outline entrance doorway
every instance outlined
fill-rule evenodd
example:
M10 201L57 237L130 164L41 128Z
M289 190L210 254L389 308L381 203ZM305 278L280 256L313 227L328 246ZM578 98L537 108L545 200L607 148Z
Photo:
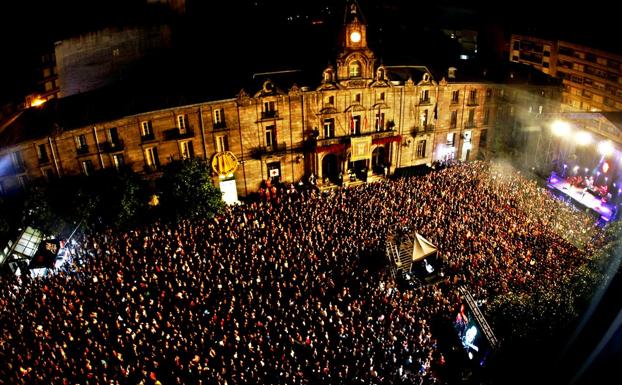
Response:
M278 183L280 182L281 172L280 162L270 162L272 163L267 163L268 175L269 178L273 185Z
M339 165L338 166L337 156L334 154L328 154L323 157L322 162L322 180L326 182L338 183Z
M378 146L373 150L372 155L372 172L376 175L380 175L384 173L384 168L387 164L386 159L386 154L384 146Z

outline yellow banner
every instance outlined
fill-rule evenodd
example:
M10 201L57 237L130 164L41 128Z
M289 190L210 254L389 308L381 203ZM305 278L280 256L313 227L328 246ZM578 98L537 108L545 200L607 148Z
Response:
M350 161L354 162L360 160L365 160L370 158L370 152L372 141L372 136L365 136L363 137L351 137L351 156Z

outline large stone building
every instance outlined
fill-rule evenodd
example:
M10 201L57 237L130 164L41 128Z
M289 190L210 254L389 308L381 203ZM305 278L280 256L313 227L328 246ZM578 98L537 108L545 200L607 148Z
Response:
M563 97L564 111L617 111L622 110L622 56L601 50L577 44L562 41L542 39L531 36L512 35L510 43L510 61L526 64L562 80L564 89Z
M357 4L353 3L347 9L342 35L343 45L334 65L318 74L316 86L297 79L298 71L284 71L254 75L254 88L246 88L233 98L151 109L127 103L110 114L104 113L123 95L88 104L88 95L79 95L25 111L0 127L0 189L6 191L24 185L31 179L81 173L91 174L95 169L128 167L147 176L157 174L162 165L176 159L199 157L210 161L227 151L233 153L240 163L234 173L221 179L215 174L215 182L235 186L238 196L245 196L258 190L262 182L268 180L292 183L315 176L322 187L343 181L347 183L371 180L398 169L450 159L470 160L481 157L500 127L520 128L524 116L537 118L559 110L559 86L548 82L523 81L519 70L513 69L494 79L491 71L483 71L473 78L452 68L438 76L424 66L379 65L374 53L368 46L366 25Z

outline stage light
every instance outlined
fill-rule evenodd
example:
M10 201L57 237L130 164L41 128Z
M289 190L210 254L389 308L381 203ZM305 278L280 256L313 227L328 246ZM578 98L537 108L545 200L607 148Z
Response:
M592 143L592 135L589 133L585 131L580 131L575 134L575 140L577 144L582 146L585 145Z
M585 168L585 172L587 173L589 169L587 168Z
M601 155L609 155L613 152L614 148L612 142L608 140L604 140L606 141L601 141L598 146L598 150Z
M557 120L553 122L551 127L554 134L561 137L567 135L570 131L570 127L569 123L559 120Z
M603 173L607 173L609 169L609 165L607 161L603 162L602 169Z

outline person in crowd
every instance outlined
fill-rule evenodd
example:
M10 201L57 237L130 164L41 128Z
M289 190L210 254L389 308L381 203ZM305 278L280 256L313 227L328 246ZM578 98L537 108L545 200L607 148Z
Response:
M560 285L559 276L577 268L599 243L600 232L590 217L565 205L517 173L503 174L484 162L458 163L422 177L405 178L337 190L326 196L314 190L265 186L259 201L230 207L213 219L149 224L124 232L113 229L85 236L79 243L80 265L43 278L3 277L0 283L0 384L349 384L441 384L448 365L430 325L439 317L451 317L459 300L457 285L465 285L480 300L509 292L528 292L544 285ZM386 271L371 270L367 259L382 255L387 234L400 227L418 231L437 246L447 268L444 280L432 285L401 289Z

